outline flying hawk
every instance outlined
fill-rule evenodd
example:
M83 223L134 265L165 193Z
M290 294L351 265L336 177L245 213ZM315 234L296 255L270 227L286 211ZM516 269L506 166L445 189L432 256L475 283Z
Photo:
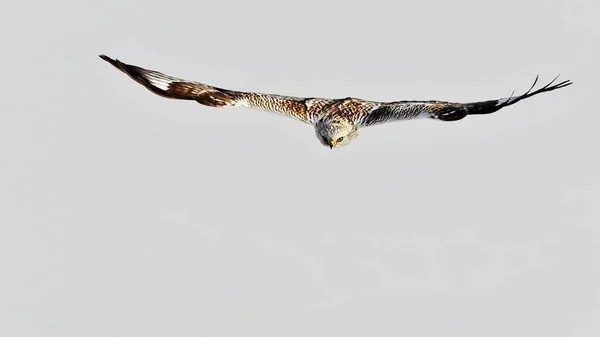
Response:
M558 77L546 85L532 92L538 78L537 76L529 91L519 96L467 103L460 103L430 100L426 101L411 101L377 102L351 97L335 99L311 97L307 98L229 90L201 83L169 76L159 72L124 63L104 55L98 56L123 72L155 94L172 99L193 100L210 107L232 107L239 106L267 111L296 119L314 126L317 137L322 145L331 148L347 145L357 136L360 128L394 121L421 118L431 118L443 121L456 121L462 119L468 115L489 114L537 94L568 86L573 83L568 80L552 85Z

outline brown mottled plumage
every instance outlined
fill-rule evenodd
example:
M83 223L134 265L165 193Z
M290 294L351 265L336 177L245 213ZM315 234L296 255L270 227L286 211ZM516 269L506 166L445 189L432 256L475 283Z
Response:
M457 121L469 115L492 113L534 95L564 87L573 83L568 80L552 85L558 77L542 88L532 91L538 79L537 77L531 88L524 95L469 103L462 103L438 101L412 101L378 102L349 97L340 99L314 98L307 98L237 91L220 88L201 83L169 76L159 72L127 64L104 55L99 56L157 95L172 99L193 100L210 107L228 107L239 106L272 112L313 125L318 139L322 144L331 148L346 145L357 136L360 128L393 121L421 118L432 118L444 121Z

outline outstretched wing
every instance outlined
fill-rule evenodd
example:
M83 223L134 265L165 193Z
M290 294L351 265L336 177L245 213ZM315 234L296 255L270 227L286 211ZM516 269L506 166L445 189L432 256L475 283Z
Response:
M210 107L226 107L241 106L275 113L312 124L318 119L321 108L329 104L334 100L319 98L307 98L237 91L225 89L197 82L174 77L155 71L128 64L104 55L98 56L123 72L155 94L169 99L193 100Z
M519 96L512 96L505 98L469 103L459 103L439 101L404 101L385 103L365 114L359 123L360 126L370 126L393 121L426 117L437 119L444 121L457 121L469 115L484 114L489 114L497 111L503 108L540 93L554 90L573 84L569 79L553 85L558 76L548 84L539 89L532 91L538 80L537 75L534 83L527 92Z

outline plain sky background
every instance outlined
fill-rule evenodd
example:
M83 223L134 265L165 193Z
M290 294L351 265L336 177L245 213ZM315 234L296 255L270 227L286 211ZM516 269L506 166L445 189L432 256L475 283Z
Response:
M0 11L2 46L0 149L0 336L214 336L440 336L591 337L600 335L600 186L598 85L600 73L600 1L359 1L60 1L4 2ZM535 97L491 115L470 117L454 124L422 119L367 128L350 146L332 151L320 145L311 127L276 115L241 108L219 109L157 97L97 57L101 53L168 74L228 88L303 96L334 97L354 96L374 100L433 99L467 102L501 97L525 91L539 73L543 84L559 73L575 85Z

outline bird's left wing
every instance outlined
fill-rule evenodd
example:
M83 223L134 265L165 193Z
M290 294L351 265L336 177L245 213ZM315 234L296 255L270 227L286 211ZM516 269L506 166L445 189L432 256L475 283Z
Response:
M469 103L461 103L438 101L403 101L383 103L376 108L365 114L357 124L362 127L395 121L425 117L437 119L444 121L454 121L462 119L468 115L485 114L489 114L497 111L503 108L540 93L555 90L573 84L569 79L553 85L558 76L554 80L539 89L532 91L538 81L538 76L529 90L525 93L519 96L511 96L507 98L496 99Z
M155 71L128 64L104 55L98 55L103 59L154 93L165 98L187 100L194 100L201 104L212 107L224 107L241 106L271 112L296 119L306 123L313 124L318 117L322 108L330 104L334 100L321 98L307 98L237 91L225 89L197 82L174 77Z

